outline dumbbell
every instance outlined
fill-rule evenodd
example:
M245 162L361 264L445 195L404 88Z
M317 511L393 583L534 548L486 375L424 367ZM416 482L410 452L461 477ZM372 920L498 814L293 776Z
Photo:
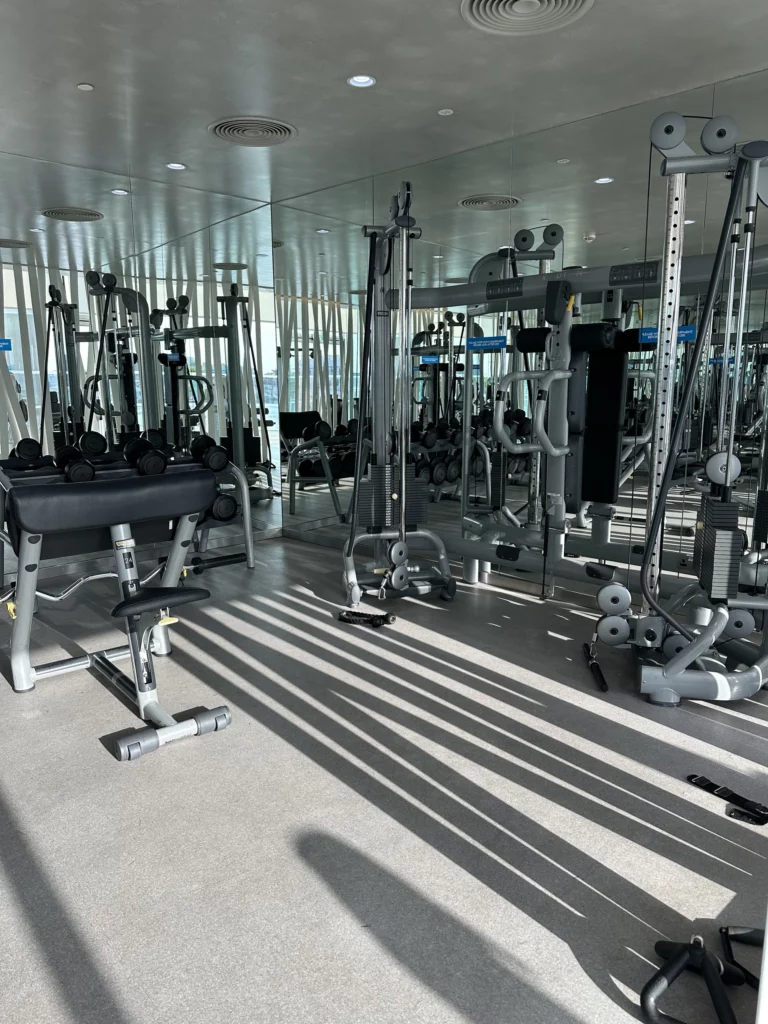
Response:
M297 468L299 476L308 478L314 476L314 468L316 459L306 458L300 461Z
M166 443L166 437L163 431L155 428L150 428L141 432L141 437L149 441L153 448L163 448Z
M232 520L237 515L237 502L233 495L225 492L219 492L216 497L209 511L209 515L218 522L227 522Z
M200 463L206 468L216 473L222 472L229 465L229 455L224 447L216 444L214 439L206 435L201 435L194 439L190 447L190 453L193 460Z
M415 465L415 476L417 480L421 480L425 482L429 482L431 478L431 464L428 458L424 457L418 459Z
M339 423L334 430L334 437L341 437L349 435L349 430L348 426L342 423Z
M436 427L439 439L443 440L448 438L450 426L448 420L444 418L438 419Z
M127 443L124 449L124 454L126 461L137 469L140 475L145 476L161 475L165 472L168 462L167 457L163 451L154 447L146 437L141 437Z
M430 449L434 448L438 440L438 431L434 428L428 428L421 437L421 443L425 448Z
M102 455L106 453L108 449L108 443L105 436L96 431L86 431L78 437L77 447L84 456L89 457Z
M461 447L463 439L463 435L461 429L454 429L450 434L448 438L450 443L453 447Z
M39 441L33 438L29 437L27 438L21 438L14 448L10 453L10 458L16 458L32 462L42 457L42 447Z
M461 460L456 458L455 458L447 463L446 470L446 481L449 483L453 483L457 481L461 473Z
M447 478L447 466L446 462L442 460L438 460L433 463L431 469L431 482L437 486L444 484Z
M335 454L329 456L328 461L332 479L337 480L342 476L343 466L342 458L339 455Z
M324 442L328 440L332 437L333 433L331 426L326 422L321 420L316 422L313 427L306 427L301 434L304 441L311 441L317 439Z
M479 454L472 459L471 468L472 473L476 478L480 478L484 475L485 467L484 459Z
M95 476L95 467L84 456L82 451L72 445L66 445L57 449L55 455L55 462L57 467L64 471L64 477L66 481L72 483L87 482L93 480Z

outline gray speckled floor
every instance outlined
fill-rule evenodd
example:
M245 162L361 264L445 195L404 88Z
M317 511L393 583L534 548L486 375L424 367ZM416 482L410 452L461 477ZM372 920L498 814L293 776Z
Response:
M636 994L652 970L654 940L716 934L715 922L763 925L768 849L764 833L725 818L724 804L689 787L684 776L695 770L766 801L768 710L761 701L727 709L692 703L677 712L652 709L633 692L631 661L625 651L605 653L610 695L596 692L579 649L591 632L593 610L564 599L546 604L502 587L461 587L455 604L402 602L396 625L374 632L336 622L341 572L338 553L289 540L259 544L256 572L237 566L210 575L213 601L183 609L173 657L159 663L160 692L171 711L229 702L234 724L223 734L171 746L134 764L116 763L100 739L134 724L131 712L85 672L42 683L28 696L0 684L0 1019L28 1024L247 1024L513 1024L620 1024L637 1019ZM107 610L114 600L108 583L94 585L76 607L45 609L35 633L37 658L119 642ZM666 1007L689 1021L709 1023L695 978ZM738 1005L750 1021L751 993L741 992Z

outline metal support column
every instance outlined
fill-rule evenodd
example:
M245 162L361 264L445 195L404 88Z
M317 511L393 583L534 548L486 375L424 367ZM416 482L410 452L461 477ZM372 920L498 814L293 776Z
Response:
M558 561L564 557L566 520L565 489L565 456L555 457L548 454L546 464L546 503L549 519L548 561ZM568 407L568 379L558 379L551 382L549 395L547 425L547 434L555 447L567 447L569 442ZM571 358L570 334L573 321L573 302L561 323L553 328L548 344L547 358L549 370L569 371Z
M658 501L669 449L674 412L673 403L677 354L677 336L680 302L681 268L684 227L686 180L685 174L673 174L668 178L667 191L666 226L661 278L662 286L660 299L653 431L648 500L648 518L650 522ZM649 585L653 593L657 593L663 542L663 527L652 549L649 576ZM644 601L643 613L647 614L650 609Z
M229 418L232 430L232 461L241 471L245 471L244 431L242 396L242 364L239 333L239 296L229 295L218 300L223 303L225 320L227 328L227 393L229 405Z

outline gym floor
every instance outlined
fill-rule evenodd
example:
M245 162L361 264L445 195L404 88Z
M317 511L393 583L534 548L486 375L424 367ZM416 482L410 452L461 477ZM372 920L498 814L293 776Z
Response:
M157 662L161 697L172 712L228 702L234 719L227 732L172 745L134 764L118 764L100 740L137 724L130 711L86 672L41 683L34 693L19 696L0 684L0 1019L27 1024L296 1024L578 1024L619 1024L637 1019L637 994L653 970L656 939L717 938L717 923L763 926L768 849L763 831L726 819L725 804L685 783L694 771L765 801L768 699L726 708L691 702L676 711L650 708L634 691L631 654L606 651L602 661L612 692L597 692L580 652L596 614L591 606L565 596L547 603L501 586L460 587L456 603L402 601L396 624L377 631L339 624L341 558L331 550L280 539L257 546L258 570L219 569L206 580L214 599L183 609L172 658ZM72 607L45 608L35 628L35 659L46 660L121 642L109 615L114 593L109 581L86 588ZM698 979L688 976L664 1007L687 1020L711 1021ZM746 989L734 999L742 1012L755 1001ZM1 627L5 655L11 632Z

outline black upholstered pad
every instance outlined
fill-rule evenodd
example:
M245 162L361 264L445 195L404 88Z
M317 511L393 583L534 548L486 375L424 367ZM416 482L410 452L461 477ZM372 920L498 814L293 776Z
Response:
M217 493L215 474L202 468L182 473L167 474L159 476L96 480L85 483L51 483L11 488L7 500L7 515L20 529L33 534L48 534L173 518L204 511L214 502Z
M161 609L168 609L197 601L206 600L210 597L210 592L202 588L173 588L153 587L143 589L137 594L119 603L112 611L112 617L121 617L136 616Z

